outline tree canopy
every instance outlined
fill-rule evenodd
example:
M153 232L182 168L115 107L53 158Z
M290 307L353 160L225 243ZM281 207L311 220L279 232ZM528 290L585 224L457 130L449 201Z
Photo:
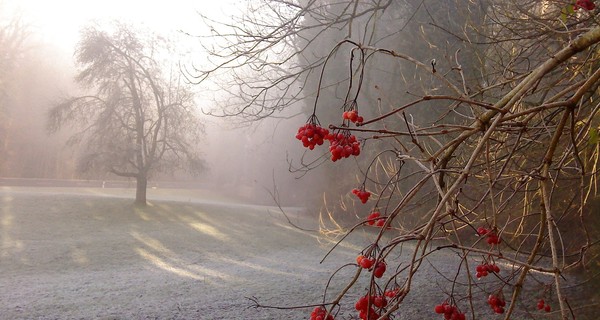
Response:
M197 174L202 169L203 163L199 155L203 126L198 117L192 92L176 73L170 72L172 66L164 63L168 48L164 39L143 33L125 25L117 25L112 34L93 26L84 29L76 51L76 60L80 68L75 80L85 89L87 94L63 99L50 110L48 117L48 130L54 132L66 126L74 128L77 132L71 136L70 142L82 146L79 167L82 171L108 172L122 177L135 178L137 184L136 203L145 204L147 180L154 173L182 170Z

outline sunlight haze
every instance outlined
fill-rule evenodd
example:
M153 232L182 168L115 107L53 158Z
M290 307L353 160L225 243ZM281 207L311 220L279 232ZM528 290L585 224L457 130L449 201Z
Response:
M220 16L233 1L211 1L203 0L199 1L189 0L159 1L130 0L122 1L117 0L95 1L63 0L52 1L38 0L23 0L19 1L5 1L9 8L8 12L14 11L19 13L25 23L30 25L35 34L42 36L45 41L52 43L66 50L71 50L78 40L80 28L91 22L106 23L116 20L143 26L159 32L170 32L184 30L188 32L192 32L201 26L199 12L211 16Z

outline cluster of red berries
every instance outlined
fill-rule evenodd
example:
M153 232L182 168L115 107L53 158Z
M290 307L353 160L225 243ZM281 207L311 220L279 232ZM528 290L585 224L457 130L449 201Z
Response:
M312 151L316 145L322 145L325 140L330 140L331 136L328 129L324 128L312 123L306 123L305 125L300 127L296 136L298 140L302 141L304 147L308 148Z
M375 263L375 259L373 258L369 258L362 255L358 255L360 256L357 256L356 261L359 266L364 269L370 269L373 265Z
M537 306L538 310L542 310L542 309L546 312L550 312L551 310L551 306L545 303L546 302L542 299L541 298L538 302Z
M575 11L576 10L580 8L582 8L589 11L594 10L596 6L594 2L591 0L577 0L574 6Z
M465 314L460 312L456 306L451 305L447 302L443 302L442 304L436 305L434 309L437 314L444 314L444 319L449 320L465 320L466 318Z
M369 270L373 269L373 273L376 278L381 278L385 272L387 267L386 263L382 261L381 261L376 264L375 263L375 258L369 258L362 255L358 255L360 256L357 256L356 261L359 266L364 269L369 269Z
M312 150L318 145L322 145L326 139L330 142L329 150L331 154L331 160L335 162L340 159L349 157L352 155L357 156L361 153L360 144L357 140L356 136L352 135L349 130L345 129L337 133L332 133L327 129L319 126L315 114L309 118L308 122L299 128L295 138L303 142L303 146ZM356 123L362 123L363 119L358 114L356 110L352 110L344 112L344 118Z
M495 264L491 264L485 263L487 264L481 264L476 267L476 276L477 278L481 278L486 276L490 273L499 273L500 271L499 267Z
M327 310L322 306L317 306L319 307L315 307L311 314L310 319L311 320L334 320L334 317L331 315L327 315Z
M387 306L388 302L385 296L378 295L376 296L363 296L356 302L355 307L356 310L359 311L359 318L364 320L379 319L380 315L374 308L375 307L381 310ZM387 318L382 319L388 319Z
M488 303L495 313L500 314L504 313L504 308L506 304L503 298L500 297L493 294L490 294L488 298Z
M386 219L384 218L378 218L381 216L380 212L376 212L378 211L371 213L367 218L368 222L367 220L368 225L375 225L379 227L383 227L385 223Z
M358 115L358 111L353 109L354 110L345 111L343 114L343 119L345 120L349 120L349 121L357 124L358 125L362 124L364 122L364 118L363 117Z
M479 227L476 232L481 236L487 235L487 243L491 245L496 245L500 243L501 243L501 238L494 232L488 229L483 227Z
M338 160L343 158L347 158L352 155L357 157L360 153L360 144L354 135L345 134L341 132L331 136L329 149L331 154L331 160L334 162Z
M352 193L358 197L361 201L363 204L367 202L371 194L370 192L360 189L353 188Z

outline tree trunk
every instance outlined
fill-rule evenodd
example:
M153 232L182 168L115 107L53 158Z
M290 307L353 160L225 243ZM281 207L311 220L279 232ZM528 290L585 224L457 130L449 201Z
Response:
M136 179L136 195L135 204L144 206L148 203L146 201L147 181L147 177L144 175L139 175Z

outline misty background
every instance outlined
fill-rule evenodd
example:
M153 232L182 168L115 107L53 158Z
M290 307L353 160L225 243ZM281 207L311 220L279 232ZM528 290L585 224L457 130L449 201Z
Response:
M90 25L109 25L117 20L146 28L167 38L176 45L181 54L175 63L188 64L202 62L202 49L197 46L198 39L180 32L185 31L202 33L204 29L199 13L221 18L225 12L233 13L231 5L236 1L214 3L189 1L173 1L169 5L137 2L108 1L97 4L68 1L48 3L43 1L0 1L0 20L2 26L14 26L14 33L2 35L3 44L0 122L0 177L7 178L85 180L128 180L101 172L79 172L77 163L78 155L76 147L64 144L71 133L68 128L50 136L46 130L47 112L61 97L86 92L73 82L77 71L74 60L74 51L79 39L81 28ZM208 82L195 86L196 103L206 129L203 143L197 147L206 162L206 170L195 178L182 173L157 175L150 177L149 186L200 186L224 190L258 203L271 203L276 184L282 200L295 204L303 203L293 189L298 187L296 177L288 172L288 161L302 152L301 147L293 139L297 126L305 120L301 117L265 119L255 123L245 122L235 119L204 115L219 108L218 99L223 98L218 88ZM14 47L6 46L10 42Z
M511 19L503 26L489 16L501 12L509 19L514 9L502 1L342 1L208 1L178 0L157 3L115 0L90 3L79 1L0 0L0 184L84 185L134 187L137 181L98 170L83 171L79 160L83 153L80 146L67 143L75 131L66 126L50 136L47 129L49 111L66 98L89 93L74 80L81 67L75 63L83 28L110 29L117 21L154 34L170 46L171 55L158 56L166 74L178 74L188 82L195 95L195 110L206 132L191 148L205 160L205 169L195 176L183 170L149 175L148 189L183 188L201 189L237 198L230 203L295 205L322 216L308 215L322 235L340 235L353 225L360 226L372 211L379 210L385 215L394 212L397 230L417 234L423 225L436 229L432 237L450 237L445 220L434 221L431 214L440 207L440 194L428 170L419 168L410 158L433 164L437 158L421 159L431 148L439 155L462 132L475 132L478 116L487 112L480 105L451 100L457 91L493 106L524 78L568 42L567 38L550 40L525 32L520 42L513 39ZM471 218L460 231L474 239L476 224L489 224L489 212L493 213L495 229L498 216L512 224L515 211L534 220L540 207L526 198L536 190L511 194L499 213L488 207L487 192L492 195L490 202L503 199L512 182L497 188L486 180L487 170L481 161L470 173L469 182L457 193ZM361 143L361 155L333 163L326 145L309 152L295 137L299 127L315 117L324 126L342 123L341 111L358 109L365 120L382 116L374 127L352 127ZM194 231L218 239L222 229L236 234L236 244L253 244L246 237L270 233L265 229L245 229L233 213L225 224L208 209L205 218L182 222ZM509 181L535 178L548 135L539 124L530 127L541 132L534 139L540 146L519 148L521 161L510 164ZM584 225L575 204L560 201L570 215L562 220L567 247L577 249L582 238L574 224L599 230L598 215ZM449 169L442 165L441 173L458 185L463 178L461 170L478 140L467 141L451 160ZM569 72L568 68L543 80L539 95L551 95L570 84L561 82ZM376 200L364 206L349 192L358 187L372 192ZM291 227L261 213L251 217L256 224L264 220L282 227L281 235L288 235ZM520 29L547 35L552 31L531 28L537 20L521 19ZM554 184L568 191L558 196L575 199L579 190L562 181ZM193 265L205 258L200 253L192 260L172 260L174 265ZM419 152L410 128L423 132L422 148ZM515 242L528 242L534 231L515 235ZM155 242L136 238L136 228L126 234L150 247ZM303 240L292 239L281 252L285 254ZM414 185L419 185L414 197L406 202L404 196ZM505 172L500 152L494 160L500 173ZM554 125L554 119L539 113L540 123ZM596 213L600 199L594 194L595 202L587 211ZM228 212L247 214L242 207L232 206ZM424 99L430 95L446 96L440 101ZM539 4L523 1L524 10ZM353 262L359 247L346 256ZM454 223L455 210L444 213ZM375 136L385 131L390 133L386 140ZM529 231L537 229L538 221L532 220ZM520 225L512 225L504 231L520 230ZM536 104L525 99L522 109ZM261 270L263 261L249 267ZM486 22L486 33L477 29ZM489 34L494 36L493 42L486 41ZM589 183L596 185L596 173ZM516 57L505 60L509 52ZM265 251L262 245L253 249Z
M465 73L469 76L469 65L478 63L470 49L428 23L433 19L450 31L467 18L453 5L420 10L417 4L391 1L375 25L368 15L357 16L352 23L354 30L333 17L348 10L342 4L323 8L335 27L314 28L322 23L317 17L301 17L298 35L261 53L268 67L273 59L273 68L241 63L233 68L226 65L192 87L196 95L196 103L206 129L204 140L197 148L206 162L206 169L198 178L183 174L150 176L149 186L174 185L202 186L226 191L257 203L272 203L275 198L284 204L320 207L323 199L335 204L347 197L348 191L360 183L370 157L390 147L386 142L368 141L367 156L336 163L327 163L328 155L326 147L309 154L294 137L298 127L305 123L315 105L321 124L338 123L348 87L348 63L350 52L342 47L323 70L327 75L319 88L319 77L324 60L336 44L349 36L362 39L365 43L400 50L427 60L459 49L463 50ZM14 58L4 59L3 73L8 81L2 82L2 104L0 177L17 178L105 180L128 180L101 172L79 172L77 148L64 145L71 132L65 129L49 137L45 125L47 111L62 97L85 92L72 81L77 71L73 54L83 27L93 25L101 29L117 21L142 27L166 38L174 45L179 55L171 59L192 82L198 81L194 76L221 63L217 54L227 54L227 35L232 26L244 24L245 19L272 19L274 27L281 17L265 8L262 13L249 2L232 0L216 2L183 0L152 4L140 1L106 1L96 4L65 0L56 2L3 0L0 4L2 25L17 24L22 45L14 48ZM404 93L444 93L444 86L410 66L391 59L372 57L369 63L362 91L357 101L365 118L381 114L413 98ZM434 119L443 110L434 108L434 112L410 112L414 122ZM277 59L284 60L296 47L307 53L287 60L282 69ZM384 122L388 129L400 129L404 124L398 117ZM291 78L272 87L267 83L285 76L289 73ZM452 66L453 61L438 61L439 68ZM267 86L264 95L255 95L255 89ZM475 10L468 19L480 18ZM435 104L425 102L422 109ZM294 12L282 12L284 18ZM267 27L263 33L273 32ZM320 90L320 101L315 99Z

